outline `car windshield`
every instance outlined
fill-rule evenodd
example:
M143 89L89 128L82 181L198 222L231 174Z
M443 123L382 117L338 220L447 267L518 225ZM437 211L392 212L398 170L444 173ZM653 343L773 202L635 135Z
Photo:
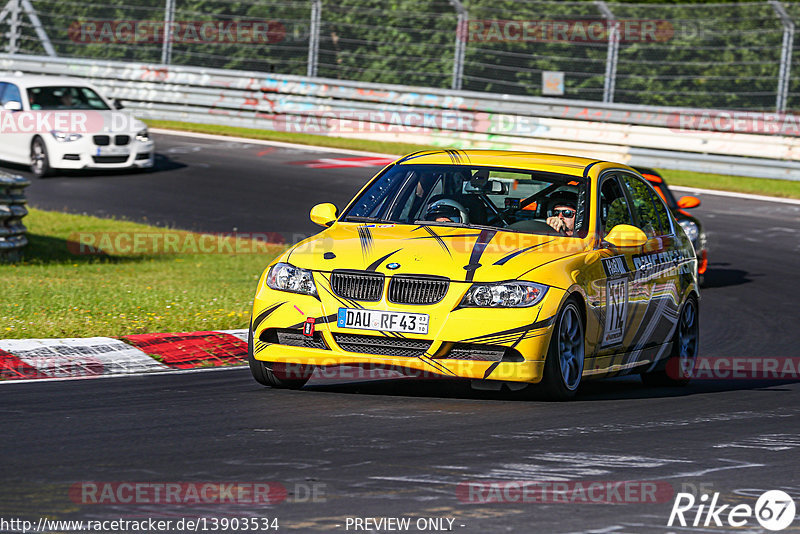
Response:
M72 86L45 86L28 88L27 93L31 110L59 110L63 109L82 110L109 110L110 108L96 92L88 87Z
M583 178L553 173L504 168L446 165L394 165L378 177L360 194L343 215L341 220L352 222L384 222L393 223L488 227L526 233L585 237L588 228L587 181Z

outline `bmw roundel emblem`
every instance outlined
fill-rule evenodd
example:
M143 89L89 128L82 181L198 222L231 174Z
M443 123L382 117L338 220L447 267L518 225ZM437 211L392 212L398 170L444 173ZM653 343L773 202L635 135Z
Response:
M395 270L399 268L400 266L400 264L398 263L394 263L394 262L386 265L387 268L391 270Z

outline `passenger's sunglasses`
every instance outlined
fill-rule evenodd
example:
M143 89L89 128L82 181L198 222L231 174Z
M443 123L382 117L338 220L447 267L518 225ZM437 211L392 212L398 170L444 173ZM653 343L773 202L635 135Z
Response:
M575 216L576 212L575 210L569 209L557 209L553 210L553 216L558 216L559 214L563 214L565 218L571 218Z

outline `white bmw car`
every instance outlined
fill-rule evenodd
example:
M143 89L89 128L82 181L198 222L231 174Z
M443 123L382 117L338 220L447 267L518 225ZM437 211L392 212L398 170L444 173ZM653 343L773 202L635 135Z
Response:
M71 169L105 169L148 168L154 165L154 144L149 135L146 124L123 111L118 103L109 101L92 85L76 78L27 75L0 76L0 159L13 163L29 165L36 176L45 178L56 170Z

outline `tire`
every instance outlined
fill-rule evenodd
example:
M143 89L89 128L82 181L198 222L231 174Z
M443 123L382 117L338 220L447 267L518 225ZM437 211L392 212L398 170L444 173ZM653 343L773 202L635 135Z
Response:
M255 359L253 347L253 331L251 326L249 330L248 339L248 362L253 378L262 385L278 389L300 389L307 383L314 369L307 366L300 367L300 378L286 378L286 365L260 361ZM277 375L283 375L282 379Z
M575 396L580 385L583 370L585 353L585 328L582 314L578 304L574 299L569 299L559 313L555 322L545 363L541 388L547 400L560 401L570 400Z
M699 309L696 297L692 295L685 302L680 314L673 341L673 349L664 366L658 370L641 374L642 381L646 386L661 387L680 387L685 386L691 381L691 372L694 367L699 347Z
M52 169L49 163L49 159L46 146L44 142L41 138L37 137L32 141L31 148L31 172L38 178L44 178L52 175Z

